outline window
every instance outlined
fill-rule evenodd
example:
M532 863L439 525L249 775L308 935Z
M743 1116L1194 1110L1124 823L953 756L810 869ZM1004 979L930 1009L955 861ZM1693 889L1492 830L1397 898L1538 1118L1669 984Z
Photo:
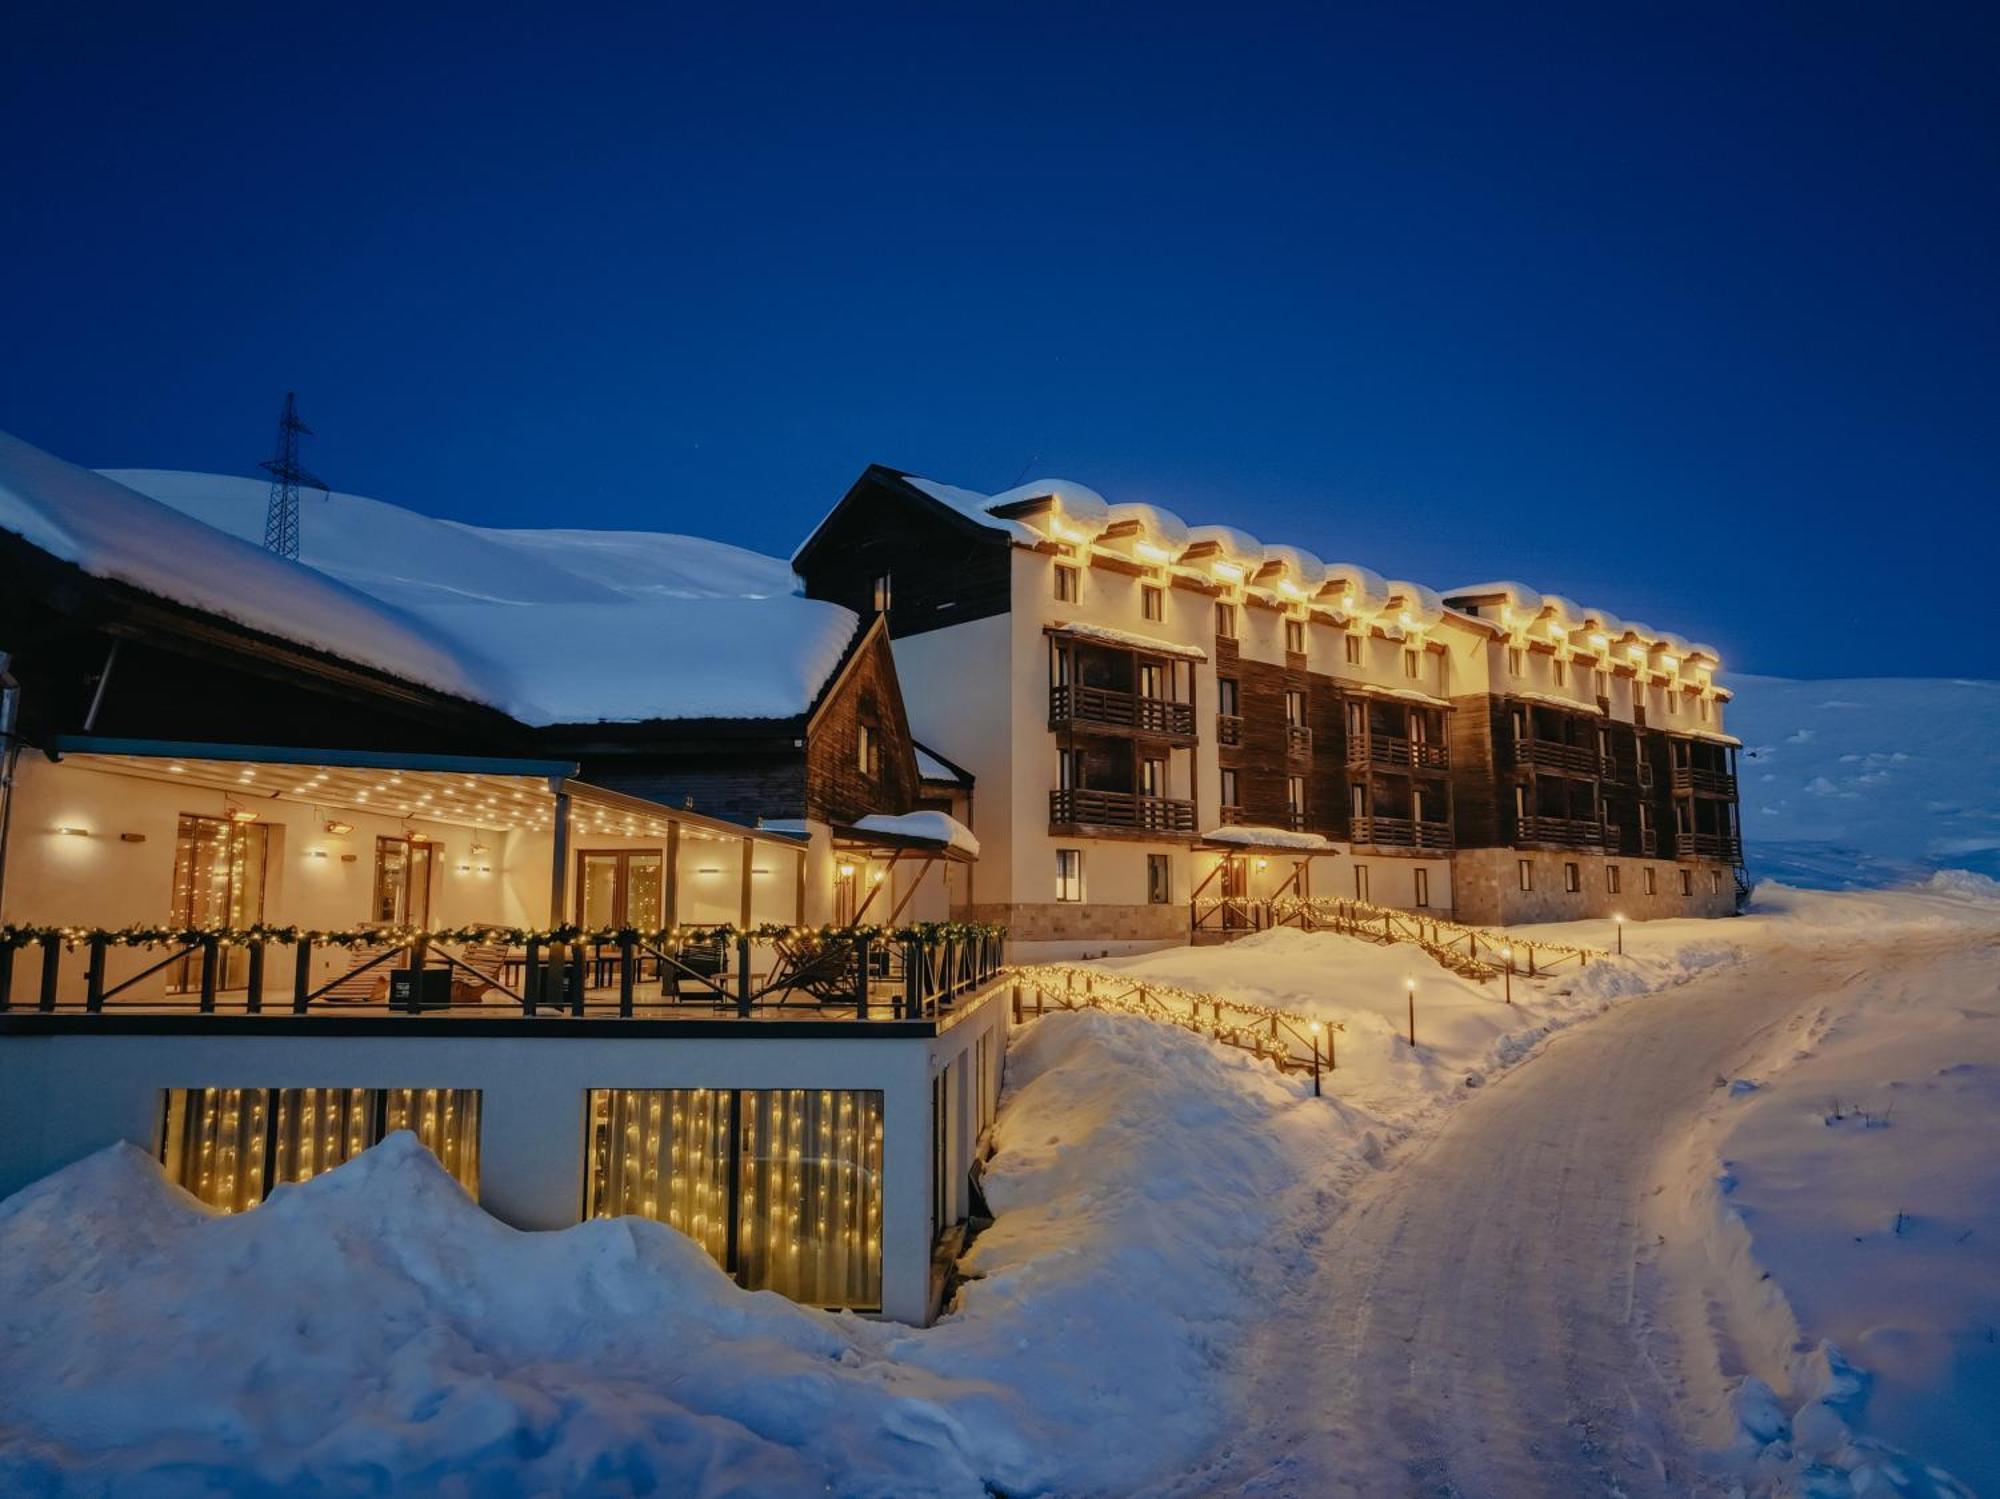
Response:
M1651 867L1647 867L1642 870L1642 881L1644 893L1648 896L1654 896L1657 892L1657 870Z
M1288 726L1294 728L1303 728L1306 724L1306 693L1300 689L1287 689L1285 696L1286 721Z
M1164 684L1164 670L1157 661L1148 661L1140 665L1138 672L1139 695L1144 698L1157 700L1165 697Z
M1519 859L1517 863L1517 870L1519 889L1523 891L1532 891L1534 887L1533 882L1533 868L1532 861L1528 859Z
M1722 878L1719 870L1711 870L1710 875L1710 886L1712 894L1720 894L1722 887Z
M258 1206L277 1185L305 1181L348 1160L398 1129L410 1129L473 1196L478 1192L480 1092L466 1089L264 1088L213 1087L167 1089L161 1154L167 1175L210 1206L232 1213Z
M1606 672L1599 670L1594 672L1594 694L1600 698L1608 698L1610 692L1609 677Z
M1167 761L1162 758L1147 757L1141 761L1141 793L1150 797L1163 797L1167 795Z
M1521 648L1513 647L1508 649L1507 656L1508 674L1513 677L1518 678L1524 675L1524 654Z
M690 1236L745 1289L768 1289L809 1305L875 1310L881 1305L882 1148L883 1094L872 1089L594 1089L589 1092L586 1216L640 1215L668 1224Z
M1167 854L1147 854L1147 896L1149 904L1169 904L1171 900L1171 859Z
M879 746L876 732L873 726L863 723L857 725L857 768L863 776L874 778L879 772Z
M1419 867L1413 871L1414 893L1414 905L1419 908L1427 908L1430 904L1429 881L1429 870Z
M1349 633L1344 638L1345 662L1352 665L1361 665L1363 661L1363 641L1360 635Z
M1285 650L1293 654L1305 654L1307 649L1306 638L1306 627L1303 621L1288 618L1285 622Z
M1567 893L1579 893L1581 888L1580 871L1579 863L1572 861L1566 861L1564 865L1564 888Z
M1368 805L1367 790L1364 784L1355 784L1350 787L1350 816L1357 824L1366 818Z
M1606 887L1609 894L1615 895L1621 893L1622 887L1622 876L1620 866L1614 864L1606 866Z
M171 908L174 921L184 928L208 926L249 927L263 920L268 829L264 824L182 813L178 820ZM246 987L248 982L248 949L232 946L222 951L216 982L223 989ZM169 992L188 992L200 987L200 958L191 955L169 966Z
M1421 657L1419 651L1412 649L1405 649L1403 653L1403 666L1404 674L1407 678L1416 679L1420 676Z
M1081 902L1083 889L1083 855L1080 849L1057 849L1056 854L1056 899L1060 902Z
M1681 892L1684 897L1690 897L1693 892L1693 870L1684 868L1679 871L1680 876Z
M1141 587L1142 616L1145 620L1156 622L1164 620L1164 589L1156 585L1146 584Z
M1222 716L1234 717L1239 715L1239 691L1238 680L1231 678L1217 678L1218 711Z
M1552 661L1553 681L1557 687L1563 687L1567 685L1567 664L1562 658L1556 658Z
M1217 601L1215 608L1215 631L1218 638L1235 639L1237 634L1237 614L1235 604L1225 601Z
M1677 716L1680 711L1679 694L1669 689L1662 692L1666 710L1669 715Z
M1240 806L1238 772L1232 768L1222 768L1220 772L1220 781L1221 803L1224 807L1235 808Z
M1366 902L1370 900L1369 867L1364 864L1355 864L1354 871L1355 900Z
M1054 569L1054 597L1059 602L1077 602L1080 596L1080 576L1079 569L1072 565L1057 563Z
M890 608L892 596L892 584L891 575L886 572L874 578L872 592L873 609L877 613L886 613Z
M427 839L377 836L370 920L381 923L422 927L428 925L434 847Z
M1348 699L1346 706L1346 729L1350 739L1357 740L1365 738L1367 733L1367 719L1365 705L1360 700Z
M632 927L645 932L658 931L662 925L663 857L659 850L585 850L578 852L577 907L579 924L587 929Z
M1700 718L1704 723L1710 719L1710 700L1705 696L1698 699L1699 713Z
M1304 828L1306 820L1307 805L1306 798L1306 786L1304 777L1295 775L1287 777L1287 804L1292 826L1295 830Z

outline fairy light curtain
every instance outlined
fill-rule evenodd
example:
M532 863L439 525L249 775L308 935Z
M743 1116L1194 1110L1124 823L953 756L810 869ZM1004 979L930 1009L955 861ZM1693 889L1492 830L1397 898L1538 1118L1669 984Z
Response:
M881 1300L882 1094L877 1090L597 1090L591 1094L592 1131L589 1214L598 1218L631 1213L665 1222L693 1238L747 1289L769 1289L810 1305L878 1310Z
M162 1154L168 1175L204 1202L228 1214L257 1206L277 1185L305 1181L344 1162L397 1129L410 1128L472 1196L478 1193L479 1091L443 1089L267 1089L209 1088L168 1090Z

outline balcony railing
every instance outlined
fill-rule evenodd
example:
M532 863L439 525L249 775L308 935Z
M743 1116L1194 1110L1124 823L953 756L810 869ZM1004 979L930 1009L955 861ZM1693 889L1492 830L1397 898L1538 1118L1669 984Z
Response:
M1349 739L1347 761L1350 766L1379 765L1388 767L1442 770L1449 767L1448 747L1444 744L1412 740L1403 736L1370 733Z
M1550 844L1568 847L1597 847L1604 842L1604 828L1597 820L1524 815L1516 820L1516 842Z
M1600 773L1600 757L1595 747L1577 746L1542 740L1528 739L1515 742L1516 763L1594 776Z
M1371 815L1353 818L1350 831L1351 840L1354 844L1381 847L1411 847L1427 849L1450 850L1455 846L1450 824Z
M1736 778L1727 772L1687 766L1674 766L1671 773L1672 788L1677 791L1688 790L1732 797L1737 794Z
M1050 793L1050 818L1052 825L1068 827L1085 826L1187 835L1195 830L1194 804L1190 801L1116 791L1086 790L1057 790Z
M1193 706L1188 703L1144 696L1133 693L1076 685L1051 687L1049 718L1051 728L1072 723L1088 724L1191 739L1195 734Z
M1310 755L1313 741L1311 728L1303 725L1287 724L1287 748L1288 754L1299 756Z
M1240 715L1218 714L1216 721L1216 732L1217 744L1225 746L1234 746L1241 743L1243 721Z
M1705 858L1741 862L1740 842L1734 834L1693 832L1675 833L1674 843L1677 857Z

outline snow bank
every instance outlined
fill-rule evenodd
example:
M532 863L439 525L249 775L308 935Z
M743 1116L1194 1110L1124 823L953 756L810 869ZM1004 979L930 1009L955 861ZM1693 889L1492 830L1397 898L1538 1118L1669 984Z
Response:
M240 1216L211 1216L129 1146L100 1152L0 1205L0 1493L86 1495L283 1491L767 1495L1121 1494L1193 1457L1228 1418L1216 1375L1283 1279L1281 1205L1300 1181L1353 1154L1338 1108L1247 1057L1127 1016L1053 1015L1026 1030L1012 1054L988 1191L1000 1219L974 1246L958 1311L930 1331L819 1313L736 1288L681 1234L641 1219L599 1220L550 1234L514 1232L484 1214L406 1133Z
M872 814L855 821L855 829L917 839L964 851L976 859L980 850L979 840L964 825L945 813L936 811L919 811L900 815Z

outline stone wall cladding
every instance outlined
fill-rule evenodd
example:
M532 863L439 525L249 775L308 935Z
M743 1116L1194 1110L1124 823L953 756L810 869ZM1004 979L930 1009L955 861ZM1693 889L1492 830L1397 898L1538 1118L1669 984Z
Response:
M1734 874L1729 865L1714 861L1677 861L1613 856L1582 851L1494 849L1462 850L1454 856L1453 887L1457 920L1478 926L1600 918L1621 914L1634 921L1674 917L1721 917L1735 914ZM1575 893L1565 890L1565 863L1578 864L1581 889ZM1519 889L1518 862L1525 859L1533 866L1533 890ZM1606 867L1613 865L1620 870L1621 890L1616 894L1609 893ZM1655 870L1656 894L1645 895L1643 870ZM1681 870L1693 872L1693 895L1681 894Z
M1123 905L1083 903L978 904L967 908L964 919L1005 924L1011 939L1026 942L1061 941L1186 941L1190 930L1187 903Z

